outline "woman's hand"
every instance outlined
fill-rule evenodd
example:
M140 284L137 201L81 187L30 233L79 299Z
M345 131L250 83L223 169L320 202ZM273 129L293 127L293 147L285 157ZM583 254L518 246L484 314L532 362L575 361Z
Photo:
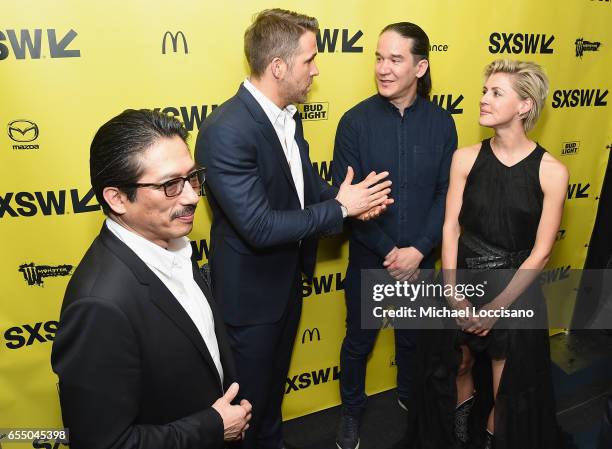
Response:
M497 310L497 307L487 304L480 309L476 314L471 314L469 318L462 321L460 325L464 331L470 333L483 337L487 335L499 319L494 313L487 313Z

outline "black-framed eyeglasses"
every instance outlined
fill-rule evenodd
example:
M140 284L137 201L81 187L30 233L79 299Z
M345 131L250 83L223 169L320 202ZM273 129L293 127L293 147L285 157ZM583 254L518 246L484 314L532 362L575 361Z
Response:
M122 185L125 187L145 187L157 189L163 189L166 196L169 197L175 197L181 194L184 188L185 182L189 182L194 191L200 194L200 190L205 180L205 176L206 168L198 168L184 177L177 177L163 183L135 183Z

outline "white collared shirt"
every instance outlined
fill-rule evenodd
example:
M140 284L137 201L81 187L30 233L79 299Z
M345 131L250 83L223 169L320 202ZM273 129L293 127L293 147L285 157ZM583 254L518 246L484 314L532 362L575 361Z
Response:
M291 104L283 109L281 109L252 84L248 79L245 79L244 86L253 96L264 111L274 128L281 144L290 168L292 177L297 191L301 207L304 208L304 182L302 168L302 163L298 146L295 140L295 134L296 124L293 116L297 112L297 108Z
M217 339L214 328L214 320L210 306L204 294L193 278L192 264L191 260L192 248L187 237L172 239L167 250L127 229L108 217L105 222L109 230L124 243L152 270L168 289L187 313L197 328L205 343L223 383L223 371Z

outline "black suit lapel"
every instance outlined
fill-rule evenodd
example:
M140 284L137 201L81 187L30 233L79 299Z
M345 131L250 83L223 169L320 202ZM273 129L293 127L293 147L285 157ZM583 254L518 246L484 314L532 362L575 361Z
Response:
M104 225L100 235L105 245L120 258L121 258L132 271L141 283L149 286L149 295L151 300L185 335L197 349L216 376L220 389L221 387L221 382L218 371L215 365L203 339L194 323L178 301L163 283L130 248L121 241Z
M275 156L278 160L280 166L295 195L299 198L293 179L289 165L281 144L274 128L267 116L259 104L248 90L241 84L237 95L245 104L247 108L255 120L259 125L259 129L269 143Z
M214 373L220 389L222 386L217 368L203 339L203 338L192 320L187 313L176 299L163 283L158 278L157 282L153 282L150 286L150 297L154 304L182 331L201 354L206 362Z
M211 292L210 287L204 279L200 270L194 260L193 267L194 279L203 292L210 306L213 316L214 324L220 355L222 365L224 373L224 391L228 388L231 383L236 380L236 372L234 362L225 327L222 318L218 312L216 304Z

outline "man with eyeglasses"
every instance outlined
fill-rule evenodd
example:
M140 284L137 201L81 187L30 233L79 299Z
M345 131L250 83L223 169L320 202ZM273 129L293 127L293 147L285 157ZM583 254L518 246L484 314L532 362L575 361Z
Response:
M196 167L186 144L187 131L178 120L157 112L146 110L126 110L103 125L93 139L90 151L90 173L93 190L106 216L102 229L75 271L68 285L62 307L59 326L52 349L52 367L59 377L59 390L64 426L69 429L70 445L73 449L188 449L223 448L226 441L241 440L251 418L251 404L246 400L231 404L238 393L234 366L223 323L218 314L208 286L191 257L193 252L187 235L191 230L205 170Z

